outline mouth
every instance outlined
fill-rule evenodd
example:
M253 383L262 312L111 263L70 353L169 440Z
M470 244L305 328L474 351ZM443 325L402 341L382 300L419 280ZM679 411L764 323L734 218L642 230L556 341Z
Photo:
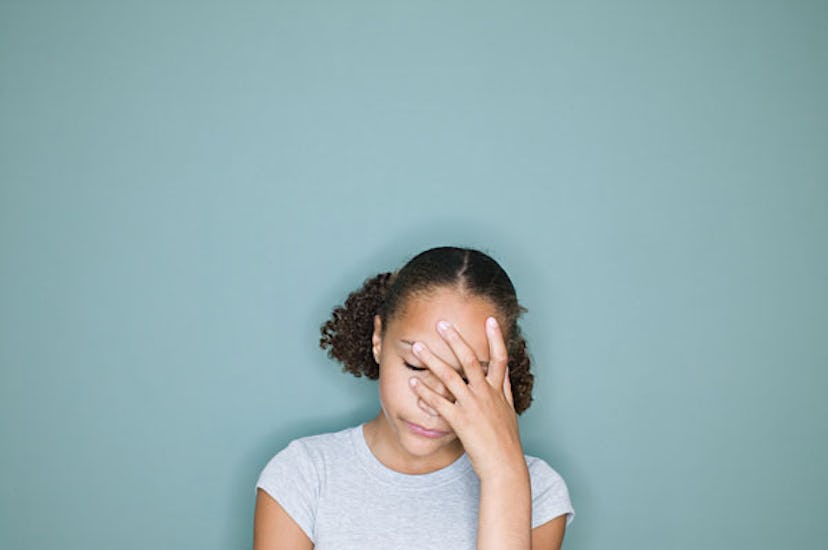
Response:
M445 436L449 434L449 432L442 431L429 429L419 425L406 421L404 421L409 430L418 435L429 438L434 439L440 438Z

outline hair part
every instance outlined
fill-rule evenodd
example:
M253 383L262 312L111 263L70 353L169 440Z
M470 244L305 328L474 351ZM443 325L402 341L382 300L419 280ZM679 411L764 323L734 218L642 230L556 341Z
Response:
M439 288L455 288L464 293L489 300L502 316L508 356L509 375L516 413L520 414L531 405L534 376L530 371L531 361L518 321L521 315L528 310L519 303L511 280L499 264L487 254L475 249L452 247L437 247L419 253L397 271L382 273L366 279L361 288L350 293L343 304L334 308L331 318L321 325L320 348L329 350L327 356L342 363L343 370L357 377L365 376L371 379L379 378L379 366L373 357L371 341L374 315L380 315L383 335L390 320L403 315L411 297L428 294Z

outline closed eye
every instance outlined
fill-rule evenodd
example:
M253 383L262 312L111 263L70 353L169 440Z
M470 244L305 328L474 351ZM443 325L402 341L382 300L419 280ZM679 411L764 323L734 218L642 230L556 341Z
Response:
M424 371L428 370L427 368L414 366L404 361L404 365L409 369L415 371ZM468 384L468 380L464 377L462 377L464 383Z
M426 368L422 367L417 367L412 365L408 363L404 363L405 366L409 369L415 371L423 371L427 370Z

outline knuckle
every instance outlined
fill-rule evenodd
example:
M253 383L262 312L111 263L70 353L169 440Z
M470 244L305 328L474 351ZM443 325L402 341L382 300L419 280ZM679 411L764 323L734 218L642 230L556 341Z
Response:
M469 349L464 347L457 351L460 358L464 364L470 364L476 360L476 355Z

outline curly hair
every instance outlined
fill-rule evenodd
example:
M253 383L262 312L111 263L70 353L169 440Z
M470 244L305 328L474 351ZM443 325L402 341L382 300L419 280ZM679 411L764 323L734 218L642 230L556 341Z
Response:
M504 318L509 374L516 413L520 414L531 405L534 376L530 370L531 360L518 321L519 317L528 310L518 302L514 286L506 273L494 259L479 250L454 247L437 247L419 253L397 271L382 273L366 279L361 287L349 294L344 304L334 308L330 319L321 325L320 347L328 350L328 357L341 362L344 370L359 378L364 375L371 380L379 378L379 366L374 359L372 351L373 317L378 314L383 321L382 328L383 333L390 320L403 314L408 299L416 295L422 295L441 287L458 287L468 294L490 300Z

